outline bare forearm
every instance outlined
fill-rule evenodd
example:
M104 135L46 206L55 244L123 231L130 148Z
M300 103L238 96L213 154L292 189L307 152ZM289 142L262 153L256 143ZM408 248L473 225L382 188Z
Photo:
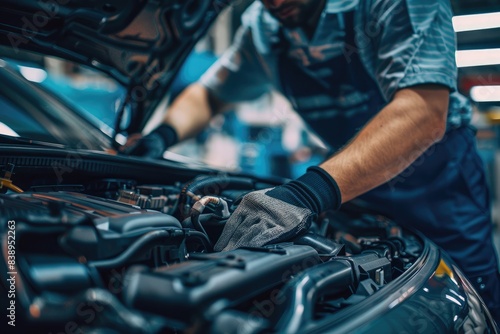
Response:
M186 88L176 99L169 108L164 118L164 122L170 125L176 130L179 141L195 136L207 126L213 114L217 113L223 109L221 102L213 100L206 88L199 84L195 83Z
M381 111L360 132L354 140L341 151L320 166L333 176L341 191L343 203L348 201L388 181L406 168L431 145L443 136L446 125L446 114L448 98L448 92L444 89L437 89L433 88L428 89L407 89L399 91L392 102Z

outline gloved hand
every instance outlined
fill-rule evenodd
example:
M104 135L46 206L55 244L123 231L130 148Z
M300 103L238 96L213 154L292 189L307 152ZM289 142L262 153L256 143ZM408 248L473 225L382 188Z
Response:
M323 210L337 210L341 203L341 195L338 186L333 178L324 170L319 167L310 167L305 174L296 180L274 188L251 192L245 196L226 224L221 235L214 248L217 251L226 251L241 247L258 247L268 244L282 242L290 239L307 231L311 223Z
M166 124L162 124L146 136L142 137L128 147L123 150L123 154L139 156L154 158L160 158L163 154L166 149L171 146L177 143L178 139L177 134L174 128Z

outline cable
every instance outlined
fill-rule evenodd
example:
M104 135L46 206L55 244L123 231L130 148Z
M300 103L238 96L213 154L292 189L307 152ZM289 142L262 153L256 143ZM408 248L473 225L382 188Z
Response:
M201 232L193 230L187 230L186 233L186 238L193 237L200 239L205 247L208 251L208 252L212 252L213 251L213 247L207 235Z
M23 191L22 189L18 187L13 184L11 179L15 165L11 163L8 163L6 168L4 171L4 175L0 180L0 189L4 188L4 187L18 193L22 193Z
M13 191L18 193L22 193L23 191L22 189L14 185L11 180L3 179L5 178L0 178L0 189L5 187Z
M219 211L218 215L223 219L229 218L230 214L227 202L223 199L218 197L212 196L205 196L202 198L197 200L193 205L190 211L190 220L192 225L199 231L206 236L211 248L212 244L209 239L206 231L200 221L200 216L208 205L213 205L213 209Z

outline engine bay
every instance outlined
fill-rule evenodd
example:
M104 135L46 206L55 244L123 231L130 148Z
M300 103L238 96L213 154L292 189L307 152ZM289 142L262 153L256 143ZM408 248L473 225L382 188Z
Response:
M23 169L6 164L4 176L25 191L19 193L3 186L4 193L0 194L2 258L0 262L2 276L10 270L9 250L15 250L16 304L19 323L26 324L27 328L43 328L53 332L64 332L68 324L91 332L108 331L120 333L218 333L299 332L324 318L332 317L372 296L403 274L419 259L424 245L418 236L402 228L389 219L350 202L337 212L325 212L313 224L308 233L282 243L215 253L213 247L225 224L245 193L272 186L273 182L245 176L205 172L195 175L171 171L160 183L150 183L140 178L129 177L111 178L99 172L92 176L76 171L62 183L53 182L56 178L33 173L30 180L23 179ZM15 247L9 247L12 234L14 230ZM9 228L14 221L16 230Z

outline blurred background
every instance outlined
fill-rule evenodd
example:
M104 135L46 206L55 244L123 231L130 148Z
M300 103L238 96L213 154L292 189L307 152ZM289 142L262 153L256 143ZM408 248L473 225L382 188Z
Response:
M294 114L286 100L276 92L270 92L265 96L252 102L239 105L231 112L214 120L209 129L194 139L171 148L164 156L180 155L195 159L219 168L240 171L263 176L270 175L294 178L302 174L309 165L316 164L324 160L329 150L314 133L309 132L299 118ZM456 62L459 69L458 89L472 101L474 109L473 123L477 128L477 143L486 168L493 204L494 223L498 226L500 218L500 0L451 0L454 12L453 23L457 36ZM124 89L114 81L103 75L83 67L53 58L44 57L41 62L39 58L31 62L14 62L21 74L29 80L36 82L53 91L96 123L105 133L112 133L117 105L125 93ZM205 70L216 60L229 45L240 22L241 14L252 0L240 0L220 15L212 29L197 45L178 74L171 91L170 101L190 83L196 81ZM500 233L497 232L496 241L500 246Z
M493 222L496 228L495 239L498 254L500 254L500 106L500 0L452 0L454 13L453 22L454 29L457 35L457 50L456 57L459 78L458 83L459 90L473 102L474 111L472 123L478 128L477 137L477 144L486 168L492 201Z

